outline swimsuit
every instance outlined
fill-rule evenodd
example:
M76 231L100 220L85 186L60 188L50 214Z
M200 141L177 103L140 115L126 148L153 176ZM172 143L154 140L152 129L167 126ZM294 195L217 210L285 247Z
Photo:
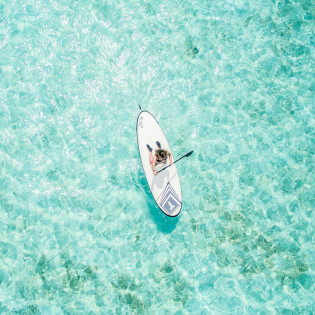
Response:
M167 160L167 158L166 158L159 160L158 159L155 161L159 162L162 162Z
M162 158L157 156L156 163L156 165L161 164L166 164L167 158L166 156L166 158Z

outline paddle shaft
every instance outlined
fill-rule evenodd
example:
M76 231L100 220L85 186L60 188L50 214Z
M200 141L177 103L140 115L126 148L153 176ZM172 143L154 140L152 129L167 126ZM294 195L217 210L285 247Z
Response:
M193 152L193 151L190 152L181 157L172 163L174 164L183 158L186 157L190 156ZM156 173L159 173L171 166L172 165L169 165L165 167Z

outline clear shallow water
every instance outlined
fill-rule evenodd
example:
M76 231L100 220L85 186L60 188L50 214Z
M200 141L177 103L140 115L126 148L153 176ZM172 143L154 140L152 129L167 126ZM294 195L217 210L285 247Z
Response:
M132 4L123 2L61 1L22 2L15 1L0 4L0 162L1 168L0 193L0 313L91 314L130 313L225 314L311 314L314 310L314 156L314 70L313 9L309 1L194 1L190 3L178 1L137 1ZM176 158L192 150L196 153L178 164L184 200L183 210L176 219L167 218L156 208L145 179L137 149L135 126L139 104L156 115L168 138Z

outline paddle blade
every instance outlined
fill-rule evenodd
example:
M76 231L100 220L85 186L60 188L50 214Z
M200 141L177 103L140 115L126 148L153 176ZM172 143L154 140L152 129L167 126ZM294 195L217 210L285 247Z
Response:
M194 151L191 151L185 155L185 157L189 157L193 152Z

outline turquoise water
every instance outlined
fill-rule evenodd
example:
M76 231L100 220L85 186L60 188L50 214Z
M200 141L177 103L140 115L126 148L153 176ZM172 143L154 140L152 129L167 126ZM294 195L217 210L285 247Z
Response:
M314 218L314 10L310 1L182 1L178 0L146 1L31 1L0 2L0 5L0 268L0 314L7 314L253 314L313 314L315 309ZM146 181L138 153L135 129L139 103L157 117L177 158L194 149L194 155L177 163L183 194L183 210L177 218L166 217L156 206Z

